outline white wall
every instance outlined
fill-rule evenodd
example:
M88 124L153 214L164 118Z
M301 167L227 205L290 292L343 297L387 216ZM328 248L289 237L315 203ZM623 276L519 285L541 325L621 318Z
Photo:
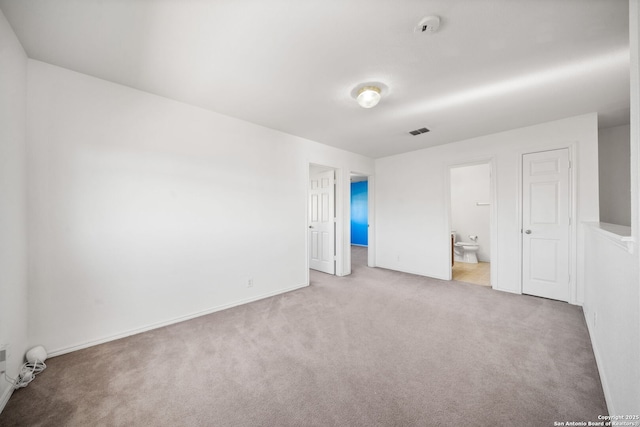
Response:
M349 240L349 171L360 170L373 174L373 162L369 159L266 128L29 59L28 132L30 191L29 195L31 278L31 343L43 343L51 352L59 353L223 307L307 285L307 182L310 162L338 168L339 196L347 203L338 214L345 220L345 246ZM254 287L246 288L247 277L253 278ZM348 253L344 252L342 262L349 266Z
M584 308L584 314L590 333L600 372L601 381L606 395L609 410L613 415L638 414L640 409L640 314L638 301L640 297L639 288L640 278L638 271L637 256L630 253L621 245L617 245L605 237L606 233L587 226L585 243L586 285Z
M607 223L630 226L631 222L630 169L630 125L599 129L598 136L599 152L599 178L600 220Z
M479 249L477 254L479 261L490 262L490 205L477 205L477 203L491 203L490 164L475 165L451 168L451 228L456 231L456 241L471 242L470 235L478 236Z
M521 217L519 204L521 157L523 153L571 146L575 156L573 172L577 179L577 220L598 221L597 124L597 115L594 113L481 137L376 160L376 212L377 266L444 279L450 275L447 185L447 178L450 166L493 159L496 203L494 210L497 217L496 244L493 248L492 280L496 289L520 293L520 229ZM571 274L578 286L571 294L572 302L579 303L583 300L582 276L583 260L579 253ZM582 235L574 245L580 248Z
M4 14L0 11L0 253L0 345L9 345L7 365L9 375L15 377L23 360L27 345L27 258L25 143L26 80L27 58L23 49L5 18ZM10 395L10 388L3 375L0 379L0 412Z
M584 308L585 318L588 325L610 414L621 415L640 414L640 244L640 221L638 214L640 207L638 170L640 169L639 153L640 143L640 70L639 66L640 34L640 9L637 0L630 0L630 99L631 121L630 128L631 180L631 234L634 241L630 245L631 253L612 239L604 238L608 235L595 227L587 227L587 236L585 248L586 274L586 290Z

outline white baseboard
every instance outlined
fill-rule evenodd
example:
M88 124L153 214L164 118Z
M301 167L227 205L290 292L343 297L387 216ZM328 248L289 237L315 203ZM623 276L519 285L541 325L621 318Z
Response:
M11 385L11 384L6 383L8 384L8 386L0 398L0 414L3 411L12 394L14 389Z
M74 345L53 350L47 353L49 357L53 357L90 347L144 332L195 318L237 306L289 292L308 286L310 285L307 283L292 287L275 291L225 304L201 311L144 326L106 337L81 343Z
M400 269L396 266L389 266L382 264L377 263L376 268L380 268L398 272L412 274L418 276L419 276L441 280L449 281L450 280L446 277L438 275L427 275L421 272L418 272L410 270Z
M605 399L605 401L608 410L608 414L619 414L616 411L612 401L611 394L608 381L607 380L606 375L602 368L603 364L597 344L593 333L591 328L592 328L587 315L587 311L583 309L583 313L589 334L596 362Z
M503 288L497 287L499 286L493 287L492 285L492 289L502 292L509 293L517 295L522 295L522 292L516 290Z

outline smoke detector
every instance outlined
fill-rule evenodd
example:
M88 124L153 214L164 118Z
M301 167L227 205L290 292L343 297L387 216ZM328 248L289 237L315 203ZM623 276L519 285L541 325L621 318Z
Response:
M435 15L430 15L432 16L427 16L421 19L418 23L414 28L414 32L424 34L428 34L435 33L439 29L440 25L440 17Z

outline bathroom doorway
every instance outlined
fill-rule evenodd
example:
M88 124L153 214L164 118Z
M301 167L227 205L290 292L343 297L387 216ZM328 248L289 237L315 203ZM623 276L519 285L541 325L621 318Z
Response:
M452 280L459 281L492 287L491 272L492 234L493 190L491 161L450 167L450 206L451 256Z

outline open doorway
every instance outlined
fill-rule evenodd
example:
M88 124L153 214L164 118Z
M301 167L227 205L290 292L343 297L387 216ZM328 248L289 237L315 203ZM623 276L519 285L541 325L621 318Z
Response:
M369 181L368 176L355 173L351 173L350 180L350 233L351 255L351 262L352 272L357 271L358 268L367 266L369 258Z
M359 177L354 181L367 181L367 194L365 199L367 204L367 221L364 221L367 237L366 246L360 246L362 254L358 259L364 256L363 265L370 267L375 267L374 238L374 205L373 192L374 177L365 173L350 172L336 167L309 163L309 173L307 183L307 226L306 230L307 238L307 263L309 274L313 271L318 271L339 276L346 276L352 273L351 227L350 220L351 176Z
M492 201L491 162L485 162L450 167L451 252L452 279L485 286L491 286L491 251Z

